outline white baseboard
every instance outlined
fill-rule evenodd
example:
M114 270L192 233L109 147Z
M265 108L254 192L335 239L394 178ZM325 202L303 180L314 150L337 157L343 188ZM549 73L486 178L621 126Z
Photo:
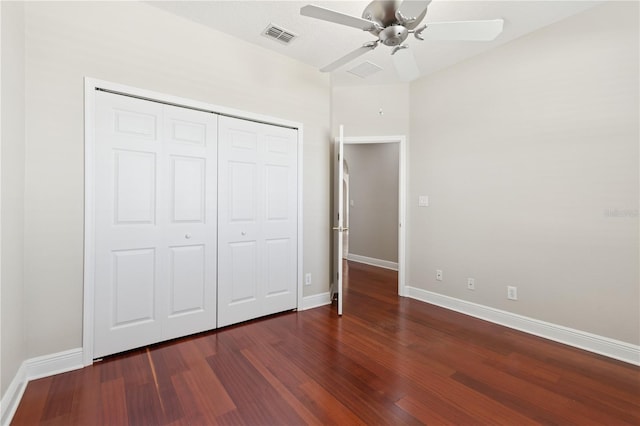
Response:
M26 368L25 362L23 362L8 387L0 402L0 425L5 426L9 425L15 413L26 388L27 383Z
M33 358L25 360L21 365L0 402L0 425L5 426L9 425L21 400L23 394L29 381L82 368L84 367L82 349L79 348L52 354Z
M303 304L301 310L305 310L314 308L326 305L331 304L331 292L325 292L314 295L303 297Z
M635 345L586 332L542 321L497 309L409 286L405 287L406 296L418 300L538 336L636 365L640 365L640 346ZM9 426L29 381L82 368L84 367L82 349L78 348L49 355L29 359L23 362L0 401L0 425ZM303 298L302 310L310 309L331 303L331 291Z
M62 373L79 369L84 367L82 352L82 348L78 348L57 353L29 359L25 361L26 366L27 378L29 381Z
M359 255L350 253L347 256L347 260L370 265L380 267L397 271L398 269L398 263L364 256Z
M410 286L405 286L407 298L408 297L445 308L524 332L592 352L635 365L640 365L640 346L551 323L523 316L505 311L439 294Z

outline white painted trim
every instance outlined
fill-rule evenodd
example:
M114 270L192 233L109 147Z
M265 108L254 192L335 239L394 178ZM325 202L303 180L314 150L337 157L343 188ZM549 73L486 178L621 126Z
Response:
M0 418L0 425L4 426L9 425L13 417L23 395L29 381L79 369L84 368L82 349L78 348L61 352L29 359L25 360L21 365L0 402L0 408L2 415Z
M390 261L368 257L350 253L347 256L347 260L351 261L370 265L393 270L398 271L398 263Z
M407 286L407 296L414 299L435 305L501 325L554 341L636 365L640 365L640 346L582 331L501 310L428 291L423 289Z
M298 246L297 271L298 282L297 289L297 310L304 309L303 290L304 279L303 234L303 188L304 184L303 167L303 129L301 125L298 129L297 160L298 169L297 198L298 202L297 209L298 222L297 223L297 242Z
M303 298L302 309L303 310L311 309L326 305L331 304L331 292L323 292L325 293L314 294L316 295L307 296Z
M9 426L11 422L24 393L28 382L26 374L26 369L25 362L23 362L17 372L4 394L0 402L0 426Z
M399 296L405 296L406 292L406 235L408 227L406 217L407 183L407 162L406 157L407 149L406 136L400 136L399 139L399 192L398 233L398 292Z
M392 135L388 136L374 136L344 137L344 144L367 144L390 143L399 143L399 170L398 213L398 263L396 269L398 272L398 295L402 296L406 296L406 234L407 230L406 213L406 195L407 189L406 178L407 172L406 151L407 149L406 136L402 135Z
M95 256L94 252L95 248L95 201L93 196L95 184L94 150L95 142L95 93L98 82L85 77L84 94L85 107L84 124L84 135L85 139L84 148L84 168L85 172L84 193L84 266L83 317L83 351L84 355L83 364L87 366L93 364L94 330L94 316Z
M83 343L82 354L84 366L92 365L93 361L94 335L93 337L95 270L95 258L94 254L95 244L94 230L95 226L94 220L95 212L93 192L95 181L95 167L93 162L95 139L94 133L95 121L95 90L99 88L126 95L197 109L248 120L297 129L298 135L298 233L297 298L297 309L303 306L303 222L302 180L303 174L303 124L301 123L270 116L248 112L134 87L97 79L85 77L84 85L85 115L85 194L84 217L84 280Z
M57 353L33 358L25 361L27 377L29 381L58 374L83 368L84 367L83 358L83 352L82 348L77 348Z

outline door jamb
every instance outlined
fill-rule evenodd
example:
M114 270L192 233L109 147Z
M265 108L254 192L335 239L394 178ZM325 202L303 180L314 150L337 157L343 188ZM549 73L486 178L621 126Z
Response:
M95 125L96 90L101 89L120 94L209 112L220 115L226 115L248 120L279 126L297 129L297 200L297 309L301 310L303 306L303 162L303 127L302 123L225 107L134 87L88 77L84 78L84 212L83 305L83 327L82 338L83 365L88 366L93 364L94 325L95 249L95 203L94 196L95 176L94 155L95 137L94 133Z
M373 136L351 137L344 137L344 144L366 144L395 143L399 143L399 177L398 200L398 296L406 296L406 227L406 149L406 136L402 135L394 135L392 136Z

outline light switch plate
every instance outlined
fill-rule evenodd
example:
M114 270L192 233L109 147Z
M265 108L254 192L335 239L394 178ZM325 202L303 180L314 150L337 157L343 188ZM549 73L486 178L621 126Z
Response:
M429 200L428 196L424 195L420 195L419 197L418 204L419 207L425 207L429 206Z

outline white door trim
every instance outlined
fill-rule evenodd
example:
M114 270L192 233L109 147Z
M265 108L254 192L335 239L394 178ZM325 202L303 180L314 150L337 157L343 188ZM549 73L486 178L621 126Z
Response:
M95 225L95 201L94 196L95 176L94 155L95 137L94 133L95 123L96 90L101 89L116 93L179 106L207 111L222 115L226 115L248 120L297 129L298 199L298 214L297 235L298 253L297 276L297 309L301 310L303 306L303 196L303 127L302 123L225 107L115 83L97 79L85 77L84 86L84 98L85 102L84 115L85 156L84 161L85 170L84 233L84 262L83 331L83 362L85 366L91 365L93 361L94 327L94 311L95 237L94 233Z
M399 162L398 215L399 226L398 235L398 296L407 296L405 270L406 272L406 253L405 249L406 235L406 159L406 136L402 135L393 135L391 136L376 136L344 137L344 144L366 144L395 143L399 143Z

